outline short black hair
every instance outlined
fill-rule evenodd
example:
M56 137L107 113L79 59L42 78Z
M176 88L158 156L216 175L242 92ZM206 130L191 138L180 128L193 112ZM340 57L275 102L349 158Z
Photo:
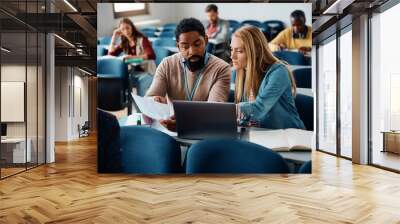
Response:
M208 12L212 11L217 12L218 12L218 7L214 4L210 4L206 7L205 11Z
M296 10L292 12L290 16L296 20L303 20L305 24L306 19L305 17L305 13L301 10Z
M179 37L181 33L185 33L189 32L196 31L202 36L205 37L205 29L203 25L198 19L192 18L186 18L182 20L181 20L177 26L175 32L176 41L178 42L179 41Z

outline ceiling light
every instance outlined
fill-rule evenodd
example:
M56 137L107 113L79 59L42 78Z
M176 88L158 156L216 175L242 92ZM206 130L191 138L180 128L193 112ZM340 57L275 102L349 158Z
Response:
M6 48L2 47L0 49L5 52L8 53L10 53L12 51Z
M65 39L60 36L56 34L53 35L57 37L57 38L61 40L68 45L74 48L75 48L75 45Z
M89 75L93 75L87 71L82 69L78 67L79 70L84 73Z
M76 12L78 12L78 11L68 0L64 0L65 3L72 9Z
M356 0L337 0L325 10L324 11L322 14L342 14L344 9L346 8L354 2Z

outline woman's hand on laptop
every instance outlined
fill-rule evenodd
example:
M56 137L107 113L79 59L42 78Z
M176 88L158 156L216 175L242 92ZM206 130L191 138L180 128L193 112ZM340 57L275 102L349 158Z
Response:
M159 96L153 96L153 100L156 102L167 104L167 99L165 97Z
M175 115L174 115L169 118L170 119L165 119L159 120L160 124L167 128L167 129L171 131L176 132L176 122Z

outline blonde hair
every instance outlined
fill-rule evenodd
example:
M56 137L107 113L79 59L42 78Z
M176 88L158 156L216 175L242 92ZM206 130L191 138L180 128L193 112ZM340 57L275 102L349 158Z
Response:
M247 58L247 63L245 71L242 69L236 71L235 92L235 102L239 104L244 92L248 96L250 96L251 92L256 96L258 92L260 86L265 74L267 67L275 63L280 63L284 65L287 69L288 73L291 83L292 95L296 95L296 85L295 80L292 73L288 67L286 63L281 61L273 55L270 49L269 49L267 40L262 32L256 27L247 25L238 29L233 35L238 38L242 40Z

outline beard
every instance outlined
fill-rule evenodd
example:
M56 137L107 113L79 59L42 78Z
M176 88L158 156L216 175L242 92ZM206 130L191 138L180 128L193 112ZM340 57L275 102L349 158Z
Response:
M194 55L192 56L186 60L188 68L191 72L194 72L199 70L203 68L204 66L204 57L196 55Z

